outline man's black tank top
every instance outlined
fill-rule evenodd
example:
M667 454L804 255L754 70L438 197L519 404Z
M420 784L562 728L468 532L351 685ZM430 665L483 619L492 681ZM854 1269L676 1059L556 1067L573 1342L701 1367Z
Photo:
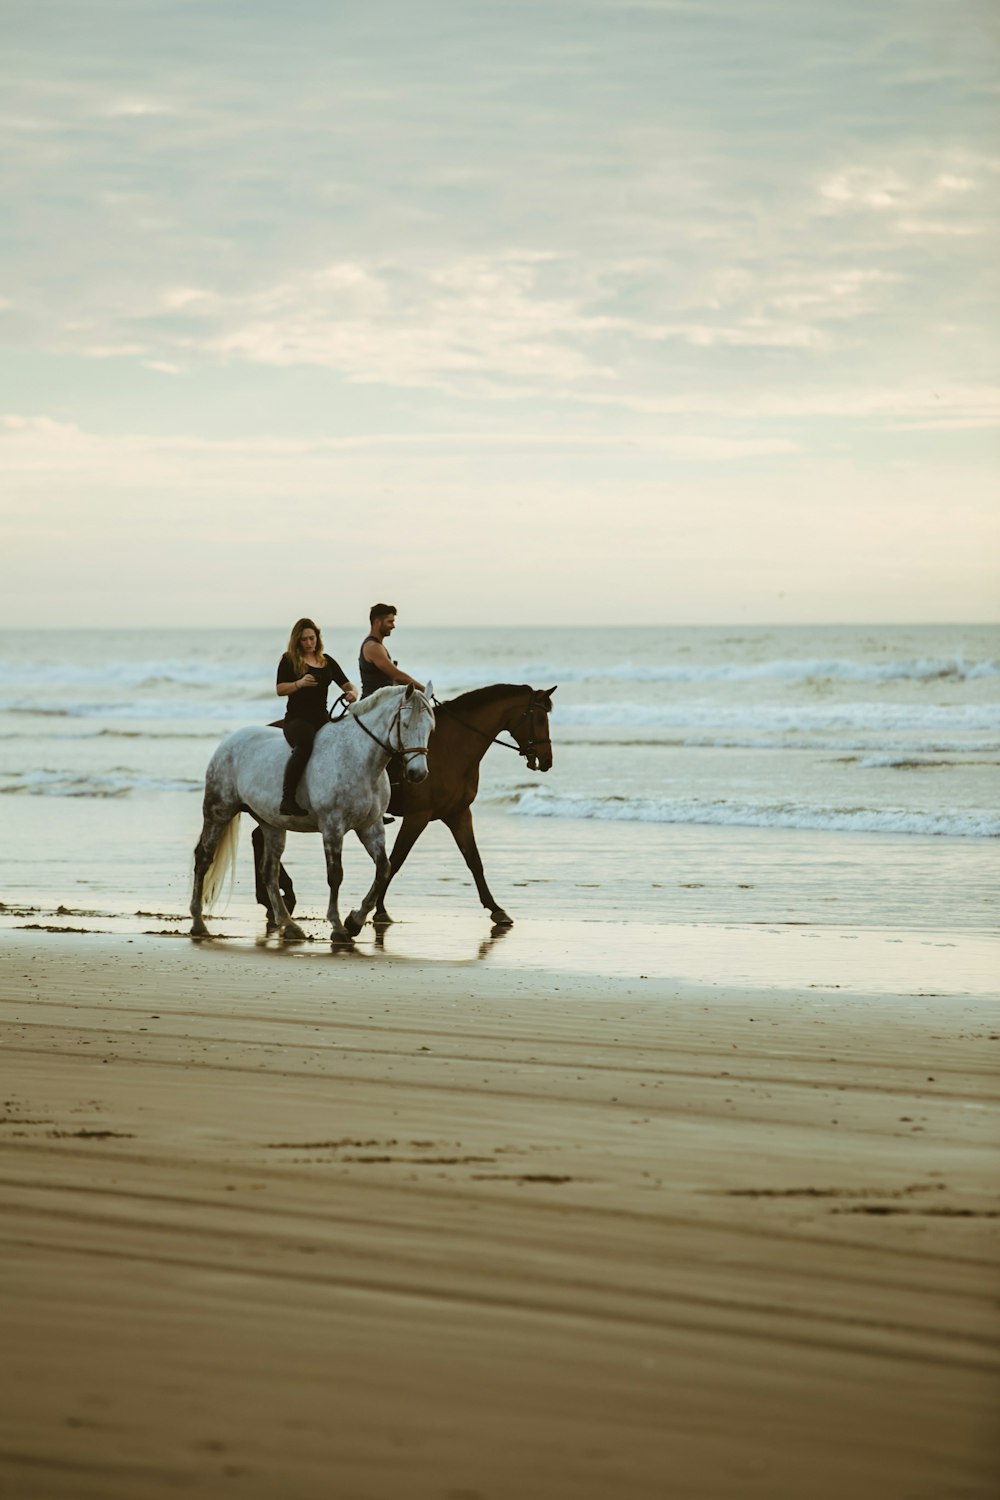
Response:
M379 668L368 661L364 655L364 647L370 640L378 643L378 638L371 634L363 641L359 656L359 673L361 684L361 699L365 698L381 688L392 685L392 679Z

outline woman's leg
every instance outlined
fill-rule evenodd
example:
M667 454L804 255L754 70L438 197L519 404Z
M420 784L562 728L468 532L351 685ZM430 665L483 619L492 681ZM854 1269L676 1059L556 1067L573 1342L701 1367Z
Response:
M287 816L303 816L306 810L299 806L295 798L295 793L310 756L317 727L305 721L291 720L282 725L284 736L293 749L284 772L282 799L280 809L281 814Z

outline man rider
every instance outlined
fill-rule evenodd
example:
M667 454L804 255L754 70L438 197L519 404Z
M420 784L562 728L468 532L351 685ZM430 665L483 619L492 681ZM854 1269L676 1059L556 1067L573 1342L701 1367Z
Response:
M395 684L412 684L420 691L424 691L424 684L400 669L390 657L383 642L395 628L396 606L382 602L372 605L370 612L370 632L362 644L359 656L359 670L362 700L381 688ZM402 759L394 755L387 768L391 784L402 780ZM387 814L383 822L390 823L395 820Z
M395 627L396 606L385 603L375 603L370 610L370 632L362 644L359 656L359 670L363 699L381 688L395 684L412 684L420 691L424 691L424 684L400 669L390 657L384 643Z

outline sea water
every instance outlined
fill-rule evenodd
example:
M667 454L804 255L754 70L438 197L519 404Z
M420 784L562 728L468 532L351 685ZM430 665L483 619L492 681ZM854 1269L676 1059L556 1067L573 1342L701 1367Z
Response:
M596 924L656 943L684 928L907 932L990 934L994 920L1000 811L1000 628L991 626L400 628L390 641L394 655L443 699L494 681L554 686L554 768L543 777L503 746L486 753L475 811L481 849L494 895L520 922L563 923L563 935ZM238 727L281 717L273 688L282 629L0 632L0 821L6 924L58 911L66 924L134 926L181 916L189 898L191 849L198 836L204 768L220 737ZM444 933L481 917L471 880L445 830L428 829L390 895L394 915ZM326 902L322 854L316 837L290 836L287 853L304 912L320 935ZM225 920L238 936L258 929L248 851ZM361 631L331 628L325 644L355 682ZM371 883L367 856L353 846L348 855L344 908Z

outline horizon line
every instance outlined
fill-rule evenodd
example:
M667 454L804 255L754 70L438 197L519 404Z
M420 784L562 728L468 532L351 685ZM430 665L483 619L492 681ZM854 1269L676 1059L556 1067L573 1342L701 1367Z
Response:
M466 622L425 621L403 625L403 629L554 631L585 630L714 629L878 628L1000 627L999 617L988 619L879 619L779 620L655 621L579 621L552 623ZM160 631L218 632L223 629L286 632L287 625L270 622L251 624L215 623L122 625L120 620L109 624L21 625L0 623L0 632L34 634L45 632L121 631L130 635ZM321 628L328 631L364 628L364 620L325 622Z

